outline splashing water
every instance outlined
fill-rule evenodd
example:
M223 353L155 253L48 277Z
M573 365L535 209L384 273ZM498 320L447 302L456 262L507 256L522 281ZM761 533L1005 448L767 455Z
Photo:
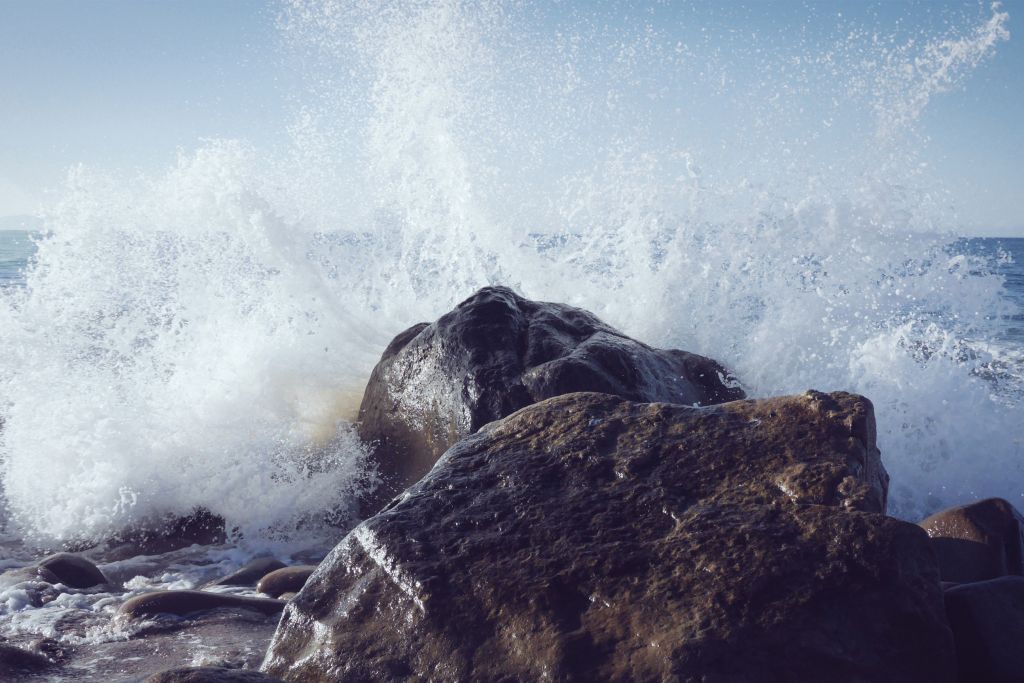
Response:
M208 141L159 177L124 177L81 167L71 171L63 199L51 208L26 285L0 301L0 453L9 518L25 532L51 538L97 538L162 515L205 506L251 537L292 528L351 501L366 455L350 427L365 378L390 337L415 322L434 318L484 284L509 284L530 297L584 306L640 340L711 355L733 368L754 397L819 389L863 392L875 402L883 456L892 476L891 511L906 518L977 496L1000 495L1022 502L1020 377L984 380L994 319L1002 309L999 279L942 233L953 224L945 196L920 162L917 121L934 96L955 89L1007 37L1007 15L996 4L947 35L908 37L837 23L831 37L782 42L784 33L694 29L686 10L659 5L640 13L610 3L584 13L562 5L438 2L385 3L293 1L281 10L282 58L303 64L289 147L270 150L231 140Z

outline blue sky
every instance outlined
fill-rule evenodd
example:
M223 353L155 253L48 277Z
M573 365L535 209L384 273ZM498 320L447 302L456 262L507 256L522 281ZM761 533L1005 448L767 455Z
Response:
M172 163L179 149L193 149L205 138L239 138L264 146L282 144L293 113L301 66L280 47L279 4L235 0L173 1L0 0L0 216L29 213L52 198L68 167L79 162L102 167L156 172ZM952 93L934 98L921 119L921 133L929 139L924 158L955 200L963 230L977 234L1024 235L1024 9L1024 0L1004 1L1011 36ZM967 17L989 14L988 3L956 2L906 2L662 3L649 13L656 21L685 23L693 33L715 37L752 30L805 42L836 33L838 27L939 35ZM586 4L563 3L565 12L585 13Z
M261 141L278 134L284 115L274 21L275 11L258 3L237 1L173 2L124 1L0 0L0 93L4 93L0 117L0 215L29 212L61 180L67 167L78 162L106 167L156 169L173 163L178 148L191 149L203 138L229 137Z

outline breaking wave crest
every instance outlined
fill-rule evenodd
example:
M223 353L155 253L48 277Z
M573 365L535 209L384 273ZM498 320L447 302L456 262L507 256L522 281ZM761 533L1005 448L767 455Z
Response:
M891 512L908 518L976 496L1022 496L1020 376L1009 370L992 380L994 324L1005 304L992 265L954 240L947 198L920 159L919 117L934 97L958 88L1007 35L1005 14L996 4L940 36L906 36L837 22L831 39L789 41L787 24L752 35L726 26L696 31L685 9L657 6L641 13L611 3L586 14L560 5L443 2L375 3L294 1L281 9L282 61L296 65L288 145L268 149L240 140L207 140L160 175L140 177L87 168L72 169L62 199L50 208L25 287L7 294L0 305L0 452L8 516L23 532L56 539L101 538L125 527L204 506L250 537L285 532L348 504L363 478L365 451L350 427L363 385L382 348L398 330L440 314L484 284L509 284L531 298L581 305L641 340L710 355L733 369L753 396L839 388L865 394L876 404L880 447L892 477Z

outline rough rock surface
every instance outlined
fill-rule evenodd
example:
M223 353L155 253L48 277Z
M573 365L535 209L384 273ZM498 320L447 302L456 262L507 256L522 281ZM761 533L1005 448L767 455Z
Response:
M637 401L657 401L684 404L712 404L743 398L743 392L728 379L728 372L714 360L682 351L655 349L623 335L588 312L566 305L530 301L501 286L483 289L432 324L421 323L395 337L370 377L360 409L360 434L365 442L378 444L375 456L382 482L380 493L363 507L371 512L421 477L453 442L486 424L543 399L572 392L589 391L606 393Z
M80 555L69 553L57 553L46 558L39 562L39 567L48 571L62 583L73 588L83 589L107 583L107 579L94 563Z
M280 680L256 671L224 668L220 667L186 667L166 671L155 674L145 679L144 683L274 683Z
M1024 683L1024 616L1024 577L1012 576L975 583L963 584L945 591L945 600L948 619L954 635L961 683Z
M298 592L316 569L316 565L299 565L278 569L269 573L260 579L256 587L258 592L278 598L283 594Z
M992 498L942 511L923 520L920 524L929 534L937 555L943 580L960 583L982 581L1008 575L1024 575L1024 518L1007 500Z
M665 404L638 404L601 394L574 394L547 400L490 425L451 448L426 477L381 512L354 529L324 561L286 610L261 669L288 680L700 681L704 683L764 683L801 681L945 683L956 668L933 554L922 528L874 513L884 510L886 478L875 447L871 403L855 395L811 393L803 396L695 408Z

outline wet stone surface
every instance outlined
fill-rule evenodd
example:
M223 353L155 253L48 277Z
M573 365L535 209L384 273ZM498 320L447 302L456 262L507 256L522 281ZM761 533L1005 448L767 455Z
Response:
M262 670L290 680L496 680L770 682L824 680L855 683L871 680L951 682L955 667L951 637L944 618L938 571L926 533L918 526L883 517L887 478L878 458L870 403L856 395L811 393L802 396L695 408L664 404L638 404L601 394L571 394L533 405L458 442L423 480L344 538L285 610Z
M1024 639L1024 577L1009 576L986 581L962 584L945 591L946 610L955 640L960 680L964 683L1018 683L1024 680L1024 649L1020 646Z
M0 680L39 682L137 682L157 672L184 667L225 667L231 670L249 669L253 681L284 603L258 596L253 587L222 586L193 590L228 575L245 563L245 554L232 546L191 546L159 554L127 557L123 546L88 550L96 564L87 564L108 580L90 588L72 588L37 563L48 553L17 543L0 544L5 561L20 564L0 574L0 629L7 640L1 644L13 649L0 666ZM322 556L323 549L296 550L296 560L309 562ZM16 675L10 671L15 655L20 659Z
M374 497L363 505L366 513L372 514L397 493L417 481L456 440L523 407L554 396L581 391L603 392L636 401L662 401L687 405L720 403L745 396L717 361L684 351L656 349L624 335L586 311L563 304L530 301L501 286L484 288L432 324L419 324L398 335L385 351L368 382L360 410L360 435L366 442L377 444L374 457L384 484Z
M1024 518L1007 500L992 498L938 512L919 523L929 534L938 557L943 580L960 583L982 581L1009 575L1024 575Z

